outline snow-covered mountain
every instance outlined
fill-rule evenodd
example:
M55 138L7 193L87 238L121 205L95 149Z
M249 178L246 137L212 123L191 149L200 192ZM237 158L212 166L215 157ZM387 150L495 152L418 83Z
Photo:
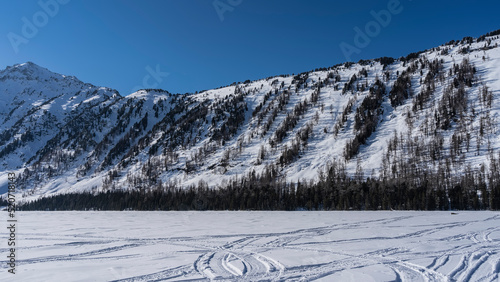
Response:
M362 178L373 177L390 178L410 167L414 171L449 169L448 175L458 175L470 171L489 171L492 158L500 153L500 133L498 125L500 110L500 31L477 38L467 38L397 59L387 57L355 63L348 63L294 75L284 75L240 83L192 94L172 94L166 91L146 89L123 97L114 90L84 83L73 77L57 74L31 63L12 66L0 72L0 186L4 193L7 172L19 173L19 187L25 189L24 197L28 199L48 194L116 189L146 189L151 187L205 185L212 187L225 186L228 182L268 171L285 182L315 181L323 177L334 162L343 165L350 176Z

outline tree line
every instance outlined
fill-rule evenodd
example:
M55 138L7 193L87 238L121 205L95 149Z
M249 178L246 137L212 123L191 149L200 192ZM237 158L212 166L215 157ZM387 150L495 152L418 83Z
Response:
M186 189L170 184L162 184L146 189L127 191L119 189L96 193L63 194L41 198L19 206L20 210L187 210L362 210L496 210L500 210L500 155L492 160L490 172L468 170L459 177L449 177L442 169L421 171L417 174L400 173L398 178L368 178L348 176L344 162L334 161L328 168L321 172L318 182L305 182L289 183L282 180L275 165L270 165L260 174L252 172L243 177L235 178L225 186L217 189L210 188L202 181L196 186L192 186Z

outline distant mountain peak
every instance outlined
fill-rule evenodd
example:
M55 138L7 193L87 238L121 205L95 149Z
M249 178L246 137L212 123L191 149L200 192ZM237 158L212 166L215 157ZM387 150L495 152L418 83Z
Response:
M67 76L57 73L53 72L46 68L40 66L30 61L12 66L7 66L5 70L0 71L0 79L8 79L6 78L17 79L38 80L42 81L52 79L58 80L60 79L64 79L79 80L73 76Z

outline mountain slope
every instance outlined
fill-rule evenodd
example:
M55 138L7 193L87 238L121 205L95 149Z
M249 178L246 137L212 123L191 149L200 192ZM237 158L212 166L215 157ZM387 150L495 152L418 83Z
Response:
M7 68L0 72L0 89L1 93L0 114L1 123L0 128L0 166L5 170L23 167L29 162L49 139L53 137L67 122L96 106L111 103L117 96L117 92L107 88L97 87L84 83L73 77L69 77L51 72L30 62Z
M0 112L3 121L0 133L0 162L4 175L10 170L20 171L20 186L26 188L25 199L49 194L88 190L129 189L147 189L159 187L186 187L193 185L224 186L231 181L270 171L275 178L288 182L315 181L324 177L332 165L345 166L347 175L360 179L370 177L395 178L401 174L443 170L449 177L461 175L467 170L489 171L491 159L499 153L500 133L497 125L500 112L500 54L498 32L477 39L467 38L398 59L384 58L345 64L290 76L286 75L246 82L194 94L174 95L162 90L143 90L122 98L113 90L84 84L75 78L54 74L31 63L11 67L1 72L0 90L6 92L7 104Z

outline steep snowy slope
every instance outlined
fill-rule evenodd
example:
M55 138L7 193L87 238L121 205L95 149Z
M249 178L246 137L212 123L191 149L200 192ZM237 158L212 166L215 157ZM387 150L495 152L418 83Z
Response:
M66 123L79 115L83 114L91 108L97 105L103 105L111 102L118 97L116 91L106 88L102 88L83 83L74 77L69 77L54 73L33 63L29 62L8 68L0 72L0 165L3 170L12 170L25 166L36 154L48 140L54 136Z
M317 179L319 172L335 159L345 161L349 174L354 175L358 167L363 177L379 176L382 171L382 159L395 160L387 157L389 142L396 134L406 136L410 132L411 139L418 138L427 132L425 138L429 143L438 136L442 136L441 154L435 158L437 162L450 159L450 145L454 134L461 130L478 131L470 137L469 147L476 146L464 153L465 160L475 166L482 164L488 165L488 150L498 152L498 130L495 125L498 115L499 106L497 97L500 89L498 70L500 55L496 40L470 43L458 42L418 54L414 54L385 66L379 61L370 61L292 76L271 78L209 91L194 95L195 99L209 104L207 114L200 117L206 123L190 128L197 131L200 141L186 146L168 146L171 136L152 139L151 143L157 144L152 156L143 155L126 161L137 164L124 169L127 175L143 179L148 175L153 175L153 183L143 183L145 188L155 183L181 183L185 186L204 182L211 186L219 185L236 177L261 172L270 166L275 166L278 174L288 181L296 182L303 179ZM448 86L453 83L464 84L464 102L467 110L462 113L464 120L468 120L468 127L457 125L460 116L440 117L439 107ZM359 118L358 109L367 110L367 101L374 97L370 90L376 83L378 78L386 89L379 100L372 113L377 116ZM224 122L217 119L221 117L241 117L241 126L222 142L213 136L221 128L226 128ZM233 105L231 110L238 106L238 99L248 108L238 116L236 112L211 110L221 103L220 99L224 99ZM453 82L460 77L458 66L464 64L464 58L474 70L469 86L465 81ZM359 142L359 152L346 153L346 146L368 129L364 126L371 121L373 130ZM408 77L407 94L397 99L399 89L391 92L404 71ZM115 182L117 187L135 187L129 184L132 177L123 177ZM437 124L436 117L451 119L451 124L446 128ZM175 161L168 161L163 151L176 151ZM479 135L480 128L490 130ZM163 129L150 134L158 136ZM398 103L391 103L391 99L402 100ZM456 163L457 167L466 167L461 163ZM468 52L463 53L462 48L469 48ZM427 98L421 93L429 93Z
M174 95L162 90L143 90L122 98L112 90L81 83L74 78L54 74L30 63L11 67L1 72L0 92L5 90L6 107L0 108L3 121L0 133L2 174L20 168L20 185L26 189L26 200L46 194L88 190L129 189L145 189L162 187L223 186L230 181L268 172L285 182L315 181L323 177L332 164L344 166L349 176L360 178L374 177L395 178L408 174L443 169L448 176L459 175L468 170L489 171L492 157L498 155L500 144L500 133L497 125L500 112L500 54L498 33L476 39L466 38L397 59L386 58L349 63L295 75L283 75L255 81L248 81L194 94Z

